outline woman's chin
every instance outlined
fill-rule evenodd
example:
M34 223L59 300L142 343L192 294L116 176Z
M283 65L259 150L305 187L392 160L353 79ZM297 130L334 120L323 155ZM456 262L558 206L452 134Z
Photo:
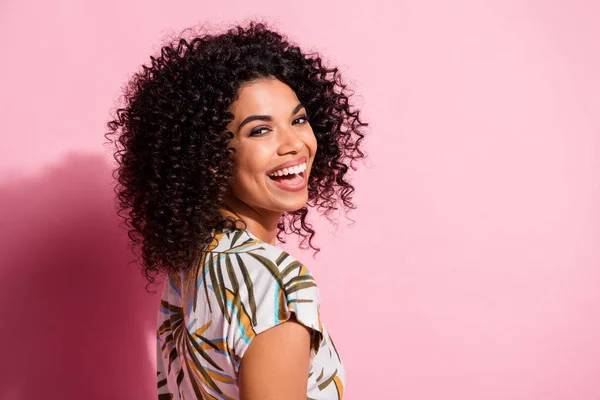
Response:
M277 203L276 209L282 212L293 212L299 210L307 205L307 192L303 195L296 193L295 198L281 199L276 199L276 205Z

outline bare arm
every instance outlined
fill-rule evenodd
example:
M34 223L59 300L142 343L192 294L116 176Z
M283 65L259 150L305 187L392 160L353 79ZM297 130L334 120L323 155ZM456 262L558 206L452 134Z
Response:
M252 341L242 359L239 376L240 394L241 400L306 400L308 371L310 356L310 330L296 321L293 313L291 319L257 335Z

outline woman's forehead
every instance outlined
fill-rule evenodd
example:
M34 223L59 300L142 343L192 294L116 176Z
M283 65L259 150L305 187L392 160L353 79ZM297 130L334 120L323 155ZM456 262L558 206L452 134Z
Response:
M281 111L289 113L288 108L293 107L299 102L294 91L286 84L276 79L262 79L246 84L240 88L238 97L234 103L232 103L231 110L237 118L237 114L252 113L265 113L268 111L275 113Z

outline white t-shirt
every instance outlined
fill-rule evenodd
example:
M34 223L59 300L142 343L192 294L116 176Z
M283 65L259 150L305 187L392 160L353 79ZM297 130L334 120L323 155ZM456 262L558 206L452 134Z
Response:
M171 272L164 285L158 316L157 346L158 386L158 399L239 399L238 379L240 362L246 350L256 335L289 319L293 311L298 321L311 329L311 350L306 399L329 400L342 399L345 382L345 373L342 361L329 334L320 318L319 288L307 268L283 250L260 240L247 230L237 230L213 233L213 241L205 248L204 257L197 268L178 272Z

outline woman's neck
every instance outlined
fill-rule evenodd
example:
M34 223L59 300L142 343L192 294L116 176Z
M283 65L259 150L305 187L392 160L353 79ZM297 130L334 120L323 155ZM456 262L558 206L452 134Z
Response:
M238 199L229 197L224 201L224 205L220 210L221 215L235 219L241 219L246 225L247 230L264 242L275 245L277 230L277 226L281 218L282 213L272 211L258 210L250 206ZM236 229L244 229L242 223L236 222Z

